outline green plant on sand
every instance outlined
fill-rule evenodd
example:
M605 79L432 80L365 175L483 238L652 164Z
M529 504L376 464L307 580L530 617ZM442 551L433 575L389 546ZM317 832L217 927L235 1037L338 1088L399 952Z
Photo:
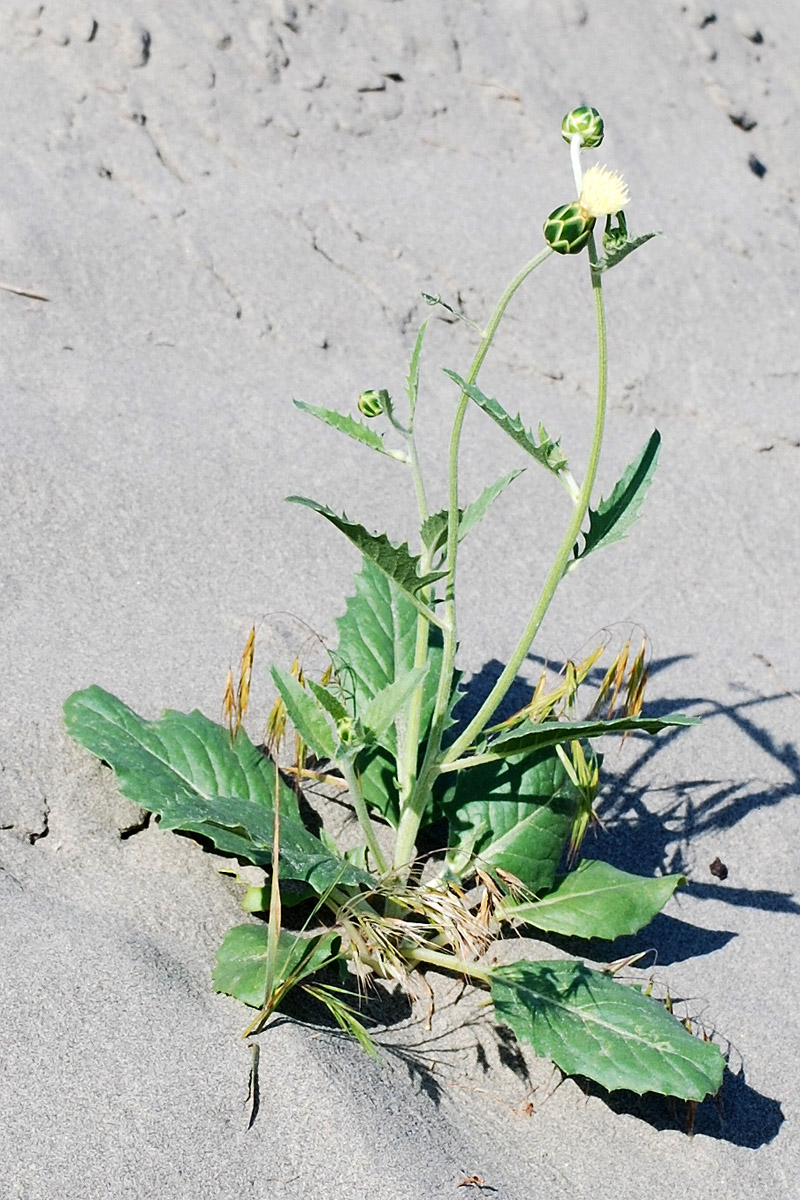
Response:
M606 417L607 374L603 275L654 234L630 238L623 213L629 194L620 176L595 164L582 172L581 151L601 144L604 129L596 110L580 107L566 116L561 131L569 146L578 199L557 207L544 223L545 246L510 282L489 319L466 375L446 371L457 389L447 462L447 507L430 511L414 435L424 323L413 347L402 417L385 389L361 393L358 417L298 402L299 408L408 469L419 514L414 551L306 497L288 497L323 516L352 542L363 558L326 672L318 679L272 667L278 697L271 719L273 751L253 745L242 726L254 658L251 633L236 690L229 674L225 728L195 711L146 721L96 685L72 695L65 704L68 732L115 771L124 794L159 817L161 828L197 835L224 854L269 871L269 886L249 889L243 905L253 918L229 931L218 953L213 985L257 1011L246 1033L260 1031L291 989L299 986L328 1007L337 1022L375 1052L350 990L331 982L331 965L339 964L341 980L377 975L413 990L415 973L430 968L459 975L488 990L496 1018L563 1071L588 1077L610 1090L652 1091L697 1102L720 1088L725 1062L718 1045L693 1033L641 988L574 960L519 961L490 966L486 951L497 939L521 927L581 938L615 939L646 926L685 879L678 875L644 878L580 856L581 840L592 818L601 761L592 748L595 738L692 724L685 716L649 718L640 714L646 671L641 651L627 669L627 647L611 665L590 714L575 718L575 694L600 654L570 665L559 687L547 692L544 676L526 707L499 724L495 718L532 644L559 584L585 557L625 537L640 510L655 469L661 437L656 431L607 497L591 506ZM521 471L511 471L465 505L459 493L459 451L465 412L474 404L565 490L568 509L564 534L533 610L502 673L471 717L460 725L452 714L463 693L457 668L457 565L460 544ZM560 444L540 425L535 433L477 386L479 374L508 305L526 278L550 256L585 252L597 326L598 372L592 443L581 483L576 481ZM361 829L362 845L343 853L324 831L318 837L304 823L298 794L305 781L323 778L343 786ZM301 935L282 928L281 910L299 894L314 901L312 916ZM416 857L419 834L447 822L447 854ZM278 769L277 748L288 717L298 748L293 767ZM603 217L606 227L598 247L594 226Z

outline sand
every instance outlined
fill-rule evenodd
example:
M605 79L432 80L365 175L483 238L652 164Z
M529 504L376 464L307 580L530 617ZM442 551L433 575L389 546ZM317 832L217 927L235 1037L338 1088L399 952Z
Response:
M2 710L0 714L1 1193L26 1200L109 1197L457 1197L474 1175L498 1198L795 1198L798 1166L798 676L795 596L800 585L797 236L800 9L788 0L741 10L687 3L426 0L205 0L7 3L0 14L2 418ZM409 508L402 472L297 412L291 398L347 409L364 387L400 389L427 291L483 321L512 273L540 247L543 217L574 194L560 117L582 101L600 108L609 130L599 158L627 176L632 229L665 232L607 278L611 413L599 489L607 491L656 425L663 435L662 466L636 531L567 579L535 649L552 664L644 628L654 651L650 704L705 717L699 730L609 749L596 854L640 873L684 870L691 884L623 953L651 947L650 970L731 1052L721 1108L706 1102L688 1139L683 1106L606 1096L554 1078L547 1064L518 1061L446 981L431 1035L396 1002L384 1012L381 1067L332 1032L280 1019L261 1036L259 1113L249 1129L246 1011L210 990L213 955L227 927L241 919L240 891L194 843L146 826L103 767L65 737L60 709L68 693L97 681L148 717L168 706L219 714L224 678L254 620L260 625L251 731L258 736L270 698L269 657L287 665L313 629L332 636L358 557L334 531L282 497L297 491L406 537ZM551 259L518 297L482 377L485 390L561 437L577 463L586 455L594 379L593 316L583 260ZM547 479L526 473L463 555L462 667L491 678L515 641L564 519ZM438 466L455 394L439 366L464 371L474 343L469 329L434 318L423 364L425 467ZM469 492L521 462L513 447L473 412L465 431L464 488ZM729 867L723 882L708 871L717 856Z

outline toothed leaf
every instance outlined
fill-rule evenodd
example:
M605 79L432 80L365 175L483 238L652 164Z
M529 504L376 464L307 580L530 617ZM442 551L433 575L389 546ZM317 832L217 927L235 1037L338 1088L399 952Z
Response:
M510 1027L519 1041L529 1043L539 1055L551 1059L564 1073L589 1077L608 1090L626 1089L639 1094L655 1092L697 1102L719 1090L726 1062L717 1046L692 1036L660 1003L642 995L637 988L617 983L611 976L571 961L522 962L492 969L491 990L496 1016Z
M302 411L309 413L324 423L366 446L398 461L407 462L407 456L401 451L387 448L382 434L347 414L309 404L302 401L294 400L295 406Z
M568 466L567 459L558 442L549 438L543 426L539 425L539 436L541 440L538 444L531 431L525 428L519 415L512 417L496 399L488 397L474 384L468 384L455 372L445 369L445 373L454 381L463 392L467 395L502 428L507 435L550 472L557 475Z
M660 434L656 429L635 461L630 464L607 499L601 499L597 510L589 509L589 529L583 533L583 547L574 547L573 556L575 561L586 557L592 550L623 540L638 517L656 469L661 440Z
M524 473L524 469L517 469L501 477L492 484L486 487L477 499L459 511L458 541L461 542L474 527L481 521L492 504L514 480ZM424 543L433 554L446 545L448 514L446 510L442 510L428 517L421 529L421 535Z
M526 720L513 727L510 731L495 738L479 751L503 757L550 746L562 745L572 740L590 739L606 735L642 732L652 735L670 727L687 727L699 724L698 719L679 714L659 718L643 717L622 717L609 720L557 721L533 722Z
M662 231L653 231L627 240L618 244L607 247L604 255L593 269L598 272L604 272L617 265L635 250L653 238L662 236Z

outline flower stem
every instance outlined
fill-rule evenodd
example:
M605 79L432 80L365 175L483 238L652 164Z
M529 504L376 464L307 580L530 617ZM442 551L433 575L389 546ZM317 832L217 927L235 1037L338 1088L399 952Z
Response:
M352 761L344 757L337 764L341 770L348 787L349 798L352 803L374 861L381 874L386 874L388 865L378 845L358 776Z
M505 696L530 648L568 565L589 505L598 467L604 431L607 396L607 342L602 290L602 275L594 269L598 260L593 235L588 244L591 281L595 302L598 348L598 381L594 433L586 472L572 516L535 608L511 657L492 690L475 716L463 732L446 751L441 760L442 764L452 762L461 756L487 724Z
M423 764L415 786L401 812L394 857L394 867L406 871L412 855L417 833L429 796L441 750L441 742L450 698L457 643L455 597L455 583L458 541L458 456L462 429L469 398L466 392L461 393L450 438L449 470L448 525L443 634L443 656L429 739ZM507 286L492 315L473 359L466 381L468 385L474 384L509 303L526 278L553 252L548 246L526 264Z

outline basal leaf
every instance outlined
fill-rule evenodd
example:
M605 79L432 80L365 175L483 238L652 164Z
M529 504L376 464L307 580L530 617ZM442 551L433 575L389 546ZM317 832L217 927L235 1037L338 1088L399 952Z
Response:
M687 884L684 875L643 877L623 872L604 862L585 860L576 870L558 879L553 890L535 902L503 905L506 915L543 930L569 936L610 940L635 933L649 923L664 906L677 887Z
M407 596L366 557L361 571L355 578L355 595L348 599L345 614L336 621L340 641L333 656L343 691L350 696L353 715L362 714L378 694L408 673L414 666L417 629L417 612ZM442 640L438 629L430 630L428 653L429 671L424 684L421 729L425 733L433 709L442 655Z
M419 591L443 576L443 572L431 572L421 577L419 573L419 558L411 555L406 543L396 547L385 534L371 534L363 526L351 521L344 515L340 516L325 506L307 498L291 495L287 500L307 507L323 516L344 534L371 562L407 596L417 610L421 612L433 623L440 626L441 620L420 598Z
M487 743L481 752L500 757L517 754L521 752L566 743L572 740L591 739L607 735L640 732L654 734L671 727L686 727L698 724L698 719L676 714L659 718L639 717L624 717L607 720L557 721L533 722L526 720Z
M726 1062L717 1046L695 1038L659 1003L642 995L637 988L617 983L611 976L571 961L520 962L491 970L492 997L497 1017L511 1028L518 1039L532 1045L537 1054L550 1059L565 1073L587 1076L608 1090L626 1089L639 1094L654 1092L697 1101L719 1090Z
M589 529L582 534L583 546L574 548L573 560L585 558L592 550L623 540L638 517L656 468L661 440L660 434L656 429L635 461L630 464L607 499L601 499L597 510L589 509Z
M254 1008L262 1008L266 1002L266 971L268 928L266 924L243 924L228 930L218 952L212 978L215 991L229 995ZM340 939L334 932L310 937L280 930L273 980L273 987L281 999L294 986L329 963L338 953Z
M535 893L552 887L575 814L578 795L554 750L528 753L464 770L457 774L453 794L443 802L450 826L448 861L458 873L464 872L459 851L465 845L482 864L511 872Z
M274 664L271 669L271 674L284 702L289 717L297 731L314 754L319 758L325 760L332 760L335 755L334 740L330 725L323 711L316 700L315 695L306 690L293 675Z
M242 729L232 742L228 732L196 710L188 714L168 710L156 721L146 721L113 696L96 686L74 694L64 703L68 733L113 769L125 796L160 817L160 827L194 833L211 841L219 850L262 866L270 864L274 819L275 765L251 743ZM296 795L279 777L281 877L309 883L319 893L338 882L347 885L374 882L370 876L356 870L326 848L303 824Z
M474 384L469 384L453 371L445 369L445 373L485 412L523 449L550 472L557 475L567 467L567 460L558 442L548 438L542 426L538 430L541 441L537 443L531 431L525 428L519 415L512 417L496 399L488 397Z
M382 435L371 427L347 414L308 404L294 399L295 406L302 411L309 413L328 425L366 446L398 461L408 463L408 457L401 451L387 448Z

